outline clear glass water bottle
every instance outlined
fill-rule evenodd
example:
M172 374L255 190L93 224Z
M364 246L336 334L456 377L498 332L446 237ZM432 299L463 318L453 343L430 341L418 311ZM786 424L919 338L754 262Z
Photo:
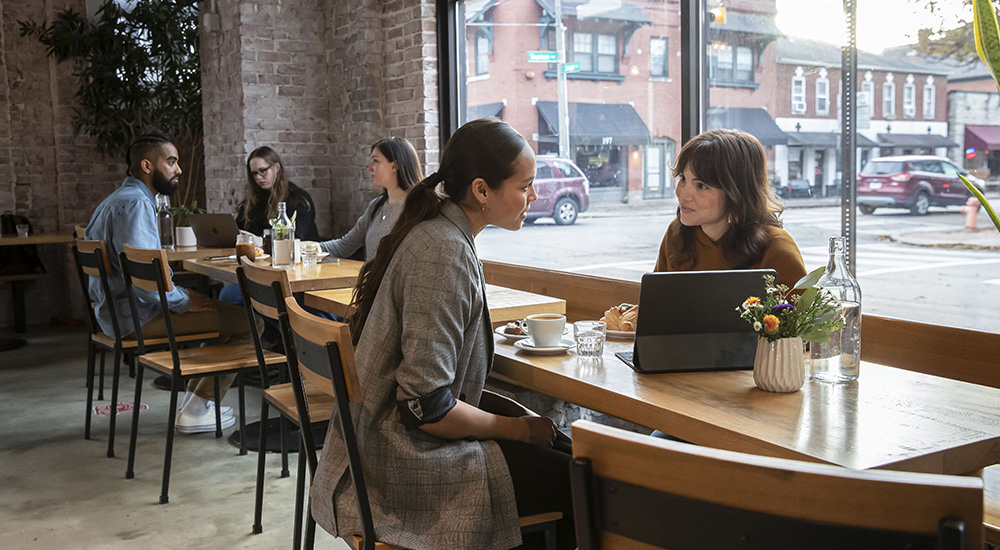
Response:
M156 196L158 233L162 249L174 250L174 228L173 219L170 212L170 195L158 194Z
M861 291L858 282L847 267L844 256L846 244L844 237L831 237L829 248L829 261L825 272L818 284L832 293L842 304L842 312L845 322L843 328L830 334L830 340L825 342L813 342L810 346L810 370L812 378L825 382L847 382L858 379L860 362L861 306Z
M295 230L294 223L288 216L286 212L286 203L278 202L278 208L277 217L271 221L272 231L272 266L276 268L290 268L294 267L294 246Z

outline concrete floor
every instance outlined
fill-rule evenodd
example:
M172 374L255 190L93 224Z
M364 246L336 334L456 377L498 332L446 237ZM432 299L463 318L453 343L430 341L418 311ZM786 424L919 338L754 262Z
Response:
M213 434L179 435L175 439L169 504L158 505L169 393L152 387L150 372L145 373L142 402L150 406L141 416L134 480L125 480L131 413L118 418L115 458L106 458L108 417L93 416L92 440L84 440L86 335L83 329L33 327L23 336L29 343L20 349L0 353L0 479L0 549L37 548L289 548L292 542L296 455L291 455L292 477L280 479L280 454L268 455L262 535L251 534L257 453L242 456L226 439L234 428L225 430L225 438L216 440ZM349 546L319 529L316 548L344 550ZM258 419L260 390L247 387L247 419ZM135 382L123 372L121 401L131 401ZM237 409L237 393L233 388L224 401ZM15 336L10 330L0 330L0 336ZM104 395L110 400L110 377Z

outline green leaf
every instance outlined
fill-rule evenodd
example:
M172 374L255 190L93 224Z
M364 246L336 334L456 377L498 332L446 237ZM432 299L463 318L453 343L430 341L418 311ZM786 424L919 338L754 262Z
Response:
M814 286L816 285L825 272L826 267L822 266L814 270L803 277L795 284L794 289L802 289Z
M819 290L815 287L809 286L802 294L795 306L795 310L798 312L806 312L812 305Z
M1000 231L1000 220L988 200L983 195L980 190L967 179L963 175L959 174L959 177L963 182L967 188L979 201L983 205L995 227Z

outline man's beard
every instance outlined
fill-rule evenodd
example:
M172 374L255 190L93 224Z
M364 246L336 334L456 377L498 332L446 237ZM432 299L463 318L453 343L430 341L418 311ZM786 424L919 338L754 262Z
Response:
M152 181L154 189L157 193L170 196L176 192L178 185L164 175L159 169L155 169L153 174Z

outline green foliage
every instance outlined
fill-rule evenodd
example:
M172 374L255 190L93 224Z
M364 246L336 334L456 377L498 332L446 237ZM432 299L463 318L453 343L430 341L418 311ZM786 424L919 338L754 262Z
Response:
M170 208L170 213L174 220L176 226L191 226L187 215L205 213L204 209L198 207L198 201L195 200L188 204L183 204L176 206Z
M764 275L766 295L763 299L751 296L735 309L742 318L748 321L759 336L773 342L781 338L798 337L811 342L821 342L829 340L828 333L841 329L844 321L841 312L841 303L829 292L816 284L825 272L825 267L820 267L796 282L795 288L791 290L786 285L776 285L774 277L770 275ZM792 290L800 290L802 294L796 294Z
M73 74L79 81L73 118L74 130L94 137L100 150L107 155L122 158L134 136L151 131L163 133L173 140L188 168L184 170L188 183L181 188L180 203L187 204L197 197L198 183L203 180L202 115L197 0L136 0L131 11L126 11L112 0L106 0L98 12L95 23L71 9L56 13L53 22L19 21L21 37L32 36L47 47L48 56L73 63Z

